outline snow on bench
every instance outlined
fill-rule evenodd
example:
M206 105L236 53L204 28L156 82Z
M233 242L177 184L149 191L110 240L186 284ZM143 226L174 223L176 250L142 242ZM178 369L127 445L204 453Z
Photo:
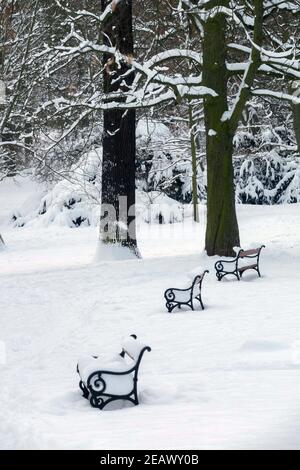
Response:
M181 308L181 306L185 305L194 310L194 305L193 301L194 299L198 300L203 310L204 310L204 306L202 300L201 294L202 284L205 274L209 272L207 269L202 274L195 277L191 286L185 289L171 288L167 289L164 294L166 301L166 307L171 314L175 307Z
M254 269L257 272L259 277L261 277L259 266L259 263L261 251L266 245L262 245L261 247L253 249L245 250L241 249L237 254L236 258L229 260L220 259L220 260L216 262L215 266L217 279L220 281L227 275L233 275L239 280L241 279L245 271ZM250 264L244 261L248 259L256 260ZM228 265L228 271L227 267Z
M127 400L135 405L139 405L137 389L138 373L140 364L145 351L151 351L150 347L138 341L136 335L132 335L122 343L122 352L112 357L108 358L103 355L99 357L85 356L81 357L78 362L77 368L80 378L79 386L82 391L85 398L89 400L91 405L96 408L103 409L111 402L119 400ZM130 363L126 360L126 356L128 356Z

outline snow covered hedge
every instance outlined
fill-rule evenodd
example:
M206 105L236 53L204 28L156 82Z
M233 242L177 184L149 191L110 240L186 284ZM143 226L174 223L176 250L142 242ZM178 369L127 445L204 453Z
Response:
M177 142L183 142L184 138L177 140L176 132L171 133L171 128L159 121L140 119L137 128L137 217L147 223L174 223L183 221L184 212L182 203L191 202L191 163L185 142L181 148ZM237 133L234 143L237 155L234 159L237 204L275 204L300 202L300 156L288 150L280 149L272 144L286 144L291 149L290 138L283 127L271 129L267 126L256 135L249 130L242 130ZM100 148L96 148L83 157L70 171L67 179L54 183L49 187L42 190L11 215L12 224L18 227L35 224L46 226L53 224L72 228L82 226L95 226L99 223L101 192L101 167L102 153ZM206 170L200 169L198 181L199 193L202 201L206 199ZM266 149L257 151L257 141Z
M74 227L96 225L99 217L99 209L101 189L100 179L101 173L101 151L97 149L84 156L79 165L73 168L69 178L58 182L50 188L46 188L32 198L26 201L23 206L12 214L11 219L14 225L18 227L35 224L46 227L52 224L73 228Z
M293 130L280 122L276 127L269 123L263 123L256 129L250 126L248 130L240 130L236 135L234 143L237 155L234 159L234 163L236 187L236 197L238 203L257 204L270 204L293 203L300 202L300 181L299 177L300 167L300 158L295 143ZM281 115L277 118L280 121Z
M156 191L165 194L171 198L183 203L190 203L192 200L192 172L190 148L190 143L187 126L183 124L176 127L158 120L144 118L139 120L136 131L137 143L137 182L138 188L146 192ZM201 200L206 198L206 170L202 171L199 164L198 173L198 189Z
M46 227L52 225L65 226L71 228L89 226L98 226L100 218L100 199L97 201L92 200L88 192L82 192L81 188L68 182L63 181L56 184L53 189L49 190L46 194L40 193L26 202L23 207L13 213L11 220L15 227L33 226L41 226ZM183 221L184 215L184 210L183 205L163 194L155 191L147 193L141 191L137 191L137 201L136 208L138 220L148 223L169 224Z
M261 125L257 125L262 119L257 109L252 109L247 125L241 127L235 136L234 143L235 150L234 165L237 203L246 204L275 204L300 202L300 157L296 152L293 131L280 122L281 116L278 117L279 124L273 126L271 122L265 122ZM138 187L147 192L158 191L182 203L190 203L192 198L192 189L191 184L192 178L188 131L183 125L175 130L162 122L143 119L139 121L137 129L138 167ZM206 168L205 164L198 166L198 188L200 200L206 201ZM198 145L200 149L205 149L205 136L200 131Z
M289 157L283 158L274 150L269 153L252 158L245 159L241 165L236 171L236 179L237 183L236 192L237 202L247 204L270 204L293 203L300 202L300 158L296 156L293 158Z
M98 226L100 218L101 184L101 150L97 149L87 154L77 166L73 168L69 178L55 183L49 188L45 187L24 203L22 207L14 211L11 217L12 224L16 227L33 226L31 225L46 227L52 225L65 226L71 228L89 226ZM137 190L137 200L136 209L139 220L149 223L174 223L183 221L183 207L180 203L157 191L151 191L147 193L141 190Z
M170 198L164 194L157 191L148 192L138 191L137 194L137 217L141 218L145 222L153 224L153 223L162 224L170 224L184 221L184 206L175 200Z

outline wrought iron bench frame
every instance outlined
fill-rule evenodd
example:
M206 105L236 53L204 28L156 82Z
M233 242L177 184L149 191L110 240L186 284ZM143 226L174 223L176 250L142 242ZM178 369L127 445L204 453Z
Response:
M80 378L79 387L83 393L83 397L89 400L92 407L102 410L110 403L121 400L126 400L134 404L135 406L139 404L137 387L139 367L143 356L146 351L151 351L150 346L145 346L140 352L138 358L133 367L128 366L129 368L124 371L112 371L104 369L97 370L90 374L85 384L81 377ZM133 389L127 394L111 394L105 392L107 385L102 375L125 376L123 375L133 374ZM120 352L120 356L124 358L126 353L131 359L134 360L130 354L124 349ZM130 335L135 339L137 339L137 335ZM77 364L77 371L80 376L79 368ZM95 359L98 358L94 356Z
M204 306L202 300L201 291L202 293L202 283L206 273L210 273L206 269L201 275L197 275L194 279L192 284L189 288L183 289L174 288L170 288L165 291L164 296L166 300L166 308L170 314L176 307L180 308L185 305L194 310L194 305L193 301L194 299L198 300L201 306L202 310L204 310ZM190 292L189 298L186 302L178 300L176 300L176 292ZM194 295L194 291L196 284L199 284L199 293L196 295Z
M260 278L261 276L259 265L261 250L266 247L263 245L260 247L255 249L245 250L241 249L235 258L231 260L226 260L222 259L218 260L215 264L216 276L219 282L226 276L229 275L233 275L240 281L245 271L250 270L255 270ZM257 261L253 264L244 266L239 268L239 260L244 258L255 259ZM233 269L229 271L225 269L225 264L232 264L234 265Z

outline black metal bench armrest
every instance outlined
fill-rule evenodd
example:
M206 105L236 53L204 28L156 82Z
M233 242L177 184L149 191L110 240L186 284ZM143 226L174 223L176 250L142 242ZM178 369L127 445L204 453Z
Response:
M237 262L239 258L239 254L238 253L237 257L231 260L223 259L218 260L215 264L215 269L218 270L222 270L223 268L223 264L225 263L230 264L235 263Z
M194 287L196 280L199 279L199 281L201 284L205 275L205 274L209 273L209 270L205 270L201 276L196 276L191 286L183 289L179 288L169 288L165 291L164 295L166 299L167 300L171 300L169 296L169 295L171 296L177 292L190 292Z
M102 377L103 374L105 374L105 371L98 370L100 371L95 371L91 374L89 376L87 380L86 385L89 391L92 391L98 393L104 393L107 385L105 381Z
M83 397L89 400L91 405L96 408L103 409L112 402L122 400L126 400L135 405L139 404L137 388L139 366L145 351L151 351L150 346L141 345L137 345L136 353L131 351L127 343L128 352L123 346L120 356L124 358L125 352L133 361L133 365L131 366L125 362L121 367L121 370L110 370L107 368L100 368L96 370L96 365L94 370L90 371L86 370L86 374L84 374L84 369L80 370L77 364L77 371L80 376L79 386L83 394ZM115 376L123 377L131 375L131 378L125 379L120 384L120 389L118 390L119 386L115 387L116 383L108 378ZM136 335L130 335L135 339L137 339ZM87 372L90 374L86 376Z
M88 388L91 386L93 390L95 386L96 383L96 391L98 392L99 387L97 383L98 378L101 382L105 383L104 384L106 388L105 380L101 377L104 375L114 375L121 376L131 374L135 372L136 374L138 371L138 369L143 356L146 351L151 351L151 348L149 346L145 346L141 351L137 360L135 364L131 367L128 366L129 368L123 371L113 371L106 369L102 369L96 370L92 373L89 376L86 384Z
M194 279L190 287L184 289L178 288L170 288L165 291L164 295L166 302L166 306L169 312L172 312L173 309L177 307L182 308L180 307L184 305L189 307L194 311L193 299L197 299L200 303L203 310L204 308L201 297L201 290L202 282L206 274L210 271L206 270L200 275L197 275ZM182 293L190 294L185 298L175 295ZM198 286L198 291L195 293L196 286Z
M239 279L238 273L237 271L237 267L240 254L243 250L240 250L235 258L228 260L230 259L222 259L218 260L215 264L216 275L219 281L225 276L228 275L234 275ZM225 265L233 265L231 270L227 270L227 268L225 268Z
M267 248L266 247L265 245L261 245L261 247L259 249L258 257L259 257L263 248Z
M119 376L123 376L131 374L135 371L136 367L131 368L125 371L117 371L103 370L99 370L95 371L89 375L86 385L90 392L100 394L104 394L107 387L106 380L102 377L104 376L109 376L114 375Z
M165 297L168 293L185 292L189 292L192 288L192 286L189 287L184 289L176 288L170 288L165 291Z
M192 286L189 286L191 287L185 289L171 288L167 289L164 294L165 299L167 302L168 303L177 302L176 298L176 294L181 293L186 293L190 295L188 296L191 296L192 290Z

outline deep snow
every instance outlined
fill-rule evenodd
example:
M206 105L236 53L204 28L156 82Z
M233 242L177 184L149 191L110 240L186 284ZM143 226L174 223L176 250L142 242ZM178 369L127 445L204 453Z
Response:
M300 216L299 205L265 206L238 206L242 247L267 244L262 256L262 280L250 273L239 283L234 280L216 281L213 269L214 260L209 260L203 253L204 225L194 225L188 218L185 223L162 226L142 224L139 230L140 248L144 260L94 262L97 243L97 228L71 229L60 227L13 229L5 224L8 214L37 190L26 180L16 188L11 182L0 183L0 231L7 245L0 255L0 339L6 346L6 365L0 348L0 449L59 448L71 449L150 448L300 448L299 426L300 404L300 329L299 308ZM135 332L141 340L152 347L152 352L145 355L141 369L139 385L141 406L114 411L101 412L90 407L88 402L80 396L75 368L78 357L86 353L114 353L119 350L122 337ZM168 314L164 308L163 290L169 286L184 287L196 272L207 267L211 270L203 285L204 311L185 311ZM202 207L201 222L205 218Z

